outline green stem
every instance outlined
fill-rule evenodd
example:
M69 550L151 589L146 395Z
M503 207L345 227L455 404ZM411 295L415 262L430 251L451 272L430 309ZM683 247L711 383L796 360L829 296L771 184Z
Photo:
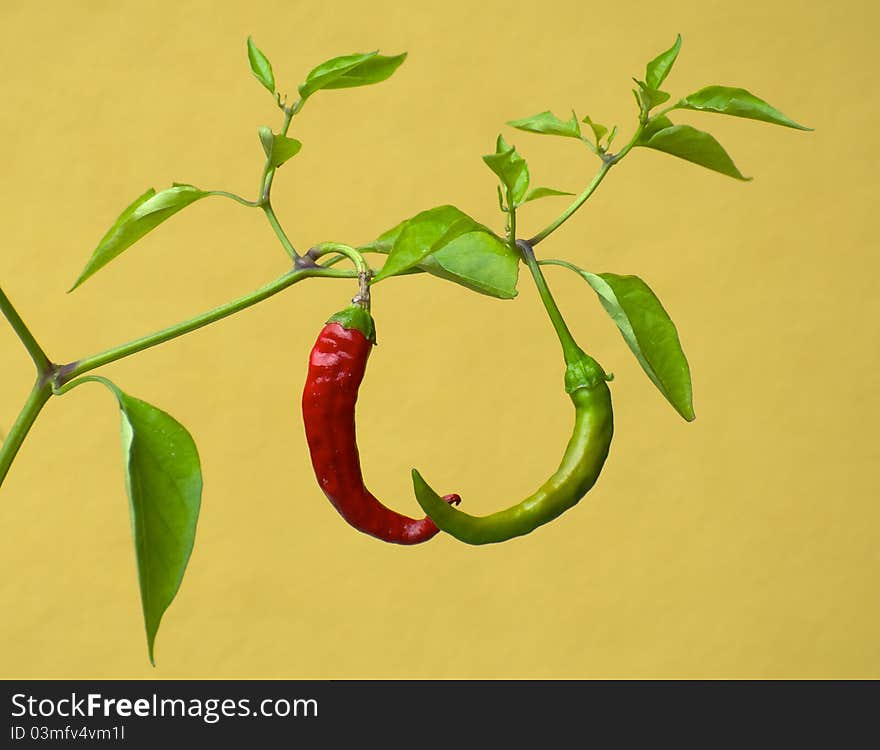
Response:
M272 167L270 157L266 157L260 183L260 193L257 201L252 204L248 201L247 205L261 206L272 228L288 255L295 263L300 257L278 221L271 204L271 188L277 167ZM283 107L284 118L280 132L281 135L287 135L294 113L294 108Z
M508 215L508 242L513 252L517 254L516 231L516 207L515 203L512 199L511 191L508 189L506 192L506 196Z
M361 252L350 246L339 243L326 242L314 247L307 252L307 257L313 261L330 253L336 253L352 261L355 266L358 275L365 275L369 276L372 272ZM325 268L331 264L324 264Z
M333 266L346 259L348 256L341 253L323 262L322 266L326 268ZM362 247L357 249L357 252L361 254L368 253L378 254L387 256L388 254L374 248L366 248Z
M295 261L300 257L281 226L267 197L266 201L262 205L263 210L266 215L273 230L290 258Z
M0 448L0 484L1 486L24 440L42 409L48 401L52 394L51 384L41 374L38 378L12 428Z
M359 305L369 312L371 302L370 285L373 272L363 256L359 251L347 245L337 243L327 242L312 248L307 254L307 260L312 262L322 256L332 253L338 253L352 261L356 268L359 284L359 293L353 298L352 302Z
M56 388L89 371L186 334L236 313L260 302L304 279L312 277L343 278L357 278L357 273L348 270L324 268L316 265L293 269L277 279L251 293L189 320L83 359L58 367L54 383Z
M651 116L650 120L655 120L666 115L670 112L678 108L678 101L673 104L663 109Z
M603 164L588 186L558 218L528 241L529 245L534 246L545 239L563 224L583 205L596 189L613 166L623 159L635 145L646 125L640 124L629 142L616 154L608 154L603 157Z
M561 344L566 363L571 363L579 360L583 352L574 339L552 295L537 261L530 242L519 240L517 245L531 273L540 296Z
M273 180L277 167L270 167L271 161L267 158L264 168L261 186L260 199L262 203L268 203ZM286 136L288 132L292 119L295 113L293 108L284 108L284 118L279 135Z
M236 194L226 191L218 190L207 191L207 195L225 197L233 200L245 206L253 208L261 206L258 201L250 201Z
M119 397L120 401L122 400L121 393L118 387L111 381L101 376L93 375L87 375L70 382L61 387L57 387L53 389L53 395L60 396L65 394L77 387L85 383L94 382L102 384Z
M559 259L546 259L538 261L538 265L559 266L572 271L581 276L585 273L584 269L570 262Z
M51 364L47 356L2 289L0 287L0 309L21 341L34 363L39 374L43 375L50 370Z

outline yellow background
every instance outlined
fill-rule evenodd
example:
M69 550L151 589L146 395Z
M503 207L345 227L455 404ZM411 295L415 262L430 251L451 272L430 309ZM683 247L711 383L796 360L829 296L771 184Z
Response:
M450 201L500 230L492 176L480 161L506 120L550 108L621 125L621 143L635 125L630 77L682 32L684 47L666 87L677 97L710 83L744 86L816 130L811 134L711 114L678 116L715 134L753 182L743 184L659 153L638 150L613 172L584 210L539 249L596 270L638 274L650 283L676 322L693 371L697 421L686 425L657 394L585 283L559 268L547 272L577 337L614 375L616 429L607 469L589 497L558 521L512 543L476 549L443 537L415 549L384 545L348 529L320 494L309 465L298 406L308 352L323 321L355 292L350 281L310 281L236 317L102 370L124 389L171 412L191 430L202 453L205 489L196 546L182 589L160 628L155 671L147 663L120 456L118 413L108 393L93 385L48 404L0 493L0 671L4 677L774 677L880 677L878 574L878 320L876 10L875 3L713 2L370 3L4 2L0 7L1 283L54 359L70 361L188 317L255 288L286 270L285 257L260 213L221 199L203 200L150 235L71 295L64 295L104 231L132 197L176 180L253 195L262 160L256 129L281 118L246 66L245 39L250 32L272 61L280 88L291 92L310 67L331 56L377 48L411 55L392 80L378 86L315 94L290 131L306 145L275 182L275 208L300 250L325 239L359 244L419 210ZM522 498L554 469L571 425L557 344L527 276L515 301L500 302L426 276L394 280L377 287L374 306L380 332L359 405L359 434L367 482L390 505L416 514L408 470L417 465L439 490L460 492L470 512L487 512ZM594 173L596 160L576 143L503 129L531 162L533 184L579 190ZM0 325L0 422L7 431L31 384L31 364L9 329ZM567 204L550 198L521 210L522 235L539 230Z

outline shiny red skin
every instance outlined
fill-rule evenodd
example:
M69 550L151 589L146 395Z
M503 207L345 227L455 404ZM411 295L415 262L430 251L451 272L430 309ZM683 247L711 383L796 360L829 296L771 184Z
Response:
M365 533L387 542L410 545L428 541L440 530L429 518L414 519L387 508L364 485L356 440L355 409L359 389L373 344L359 329L346 328L336 322L330 322L322 329L310 354L308 373L302 399L303 419L313 467L320 486L334 507L350 525ZM459 503L458 495L448 495L444 497L448 502Z

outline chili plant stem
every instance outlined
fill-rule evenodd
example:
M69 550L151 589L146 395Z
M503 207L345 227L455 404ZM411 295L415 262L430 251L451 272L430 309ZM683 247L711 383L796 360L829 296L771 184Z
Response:
M99 367L105 365L186 334L229 316L267 299L283 290L304 279L312 277L343 278L357 278L357 272L349 270L324 268L319 266L310 266L291 270L277 279L247 295L176 325L112 348L98 354L57 367L54 384L57 389L74 378Z
M253 208L259 207L260 203L257 201L250 201L236 194L227 191L219 190L212 190L207 193L208 195L225 197L235 201L242 205Z
M506 196L508 211L508 241L513 252L517 252L516 231L516 206L512 198L511 191L507 189Z
M0 287L0 309L23 344L34 363L39 374L44 374L49 371L51 364L47 356L2 289Z
M52 395L52 385L44 376L40 374L21 411L0 449L0 486L1 486L18 451L40 412Z
M552 295L536 259L530 242L519 240L517 245L531 273L542 301L547 311L561 344L566 362L574 362L581 354L581 350L572 335Z
M296 262L300 257L278 221L271 204L271 187L277 167L271 167L271 157L266 158L260 183L260 193L257 201L253 203L245 202L246 205L258 206L262 208L273 230L290 258ZM293 107L283 107L284 118L280 132L281 135L286 135L288 131L295 112Z
M267 217L272 228L288 255L295 263L300 257L281 226L267 197L267 199L262 206L264 212Z
M267 157L263 177L261 184L261 199L263 203L268 203L270 195L273 179L277 168L270 167L270 161ZM293 107L290 108L284 107L284 118L280 132L280 135L285 136L287 135L292 119L295 113Z
M536 245L550 235L564 223L583 205L596 189L613 166L623 159L635 145L645 127L645 123L640 123L633 136L627 144L616 154L608 154L603 157L603 164L588 186L558 218L528 241L530 246Z

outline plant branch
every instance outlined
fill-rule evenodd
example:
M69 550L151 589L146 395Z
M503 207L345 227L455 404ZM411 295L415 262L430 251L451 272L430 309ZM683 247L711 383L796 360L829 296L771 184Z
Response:
M323 268L317 265L309 267L296 268L253 292L186 321L86 358L57 367L53 385L57 389L74 378L97 368L166 342L225 318L271 297L283 290L304 279L312 277L341 278L357 278L357 273L349 270Z
M582 354L581 350L571 333L551 293L544 276L536 260L531 243L520 239L516 244L531 273L540 296L561 344L566 362L570 363L576 361Z
M207 195L212 196L219 196L231 199L245 206L253 208L259 207L260 203L257 201L250 201L236 194L226 191L218 190L207 191Z
M243 202L247 205L258 206L262 208L273 230L290 258L295 262L299 261L300 257L281 226L271 204L271 187L277 167L272 166L271 154L269 154L265 161L261 178L259 195L256 202ZM286 136L295 113L293 107L289 108L285 106L281 108L285 114L280 133Z
M333 253L337 253L342 257L349 259L354 265L359 276L367 275L368 276L372 274L372 270L360 251L355 249L350 246L339 243L327 242L316 246L310 249L307 254L302 265L307 266L323 256ZM328 267L331 263L325 263L323 267Z
M623 159L635 145L641 135L645 125L640 123L633 136L627 144L616 154L606 154L603 158L603 164L588 186L558 218L528 241L529 245L533 246L544 240L570 218L587 200L593 193L613 166Z
M297 252L281 226L268 199L262 205L263 210L268 219L273 230L290 258L295 262L301 257Z
M52 386L41 373L38 378L12 428L0 448L0 486L1 486L24 440L42 409L52 396Z
M511 250L515 253L517 252L516 235L516 205L512 198L511 190L506 189L506 196L508 220L507 225L507 237Z
M36 366L38 374L44 375L50 371L52 365L47 356L2 289L0 287L0 309L21 341Z
M267 156L261 181L260 196L260 203L269 203L272 184L277 167L272 167L270 158ZM279 135L286 136L288 132L292 119L295 113L293 108L283 108L284 118Z

